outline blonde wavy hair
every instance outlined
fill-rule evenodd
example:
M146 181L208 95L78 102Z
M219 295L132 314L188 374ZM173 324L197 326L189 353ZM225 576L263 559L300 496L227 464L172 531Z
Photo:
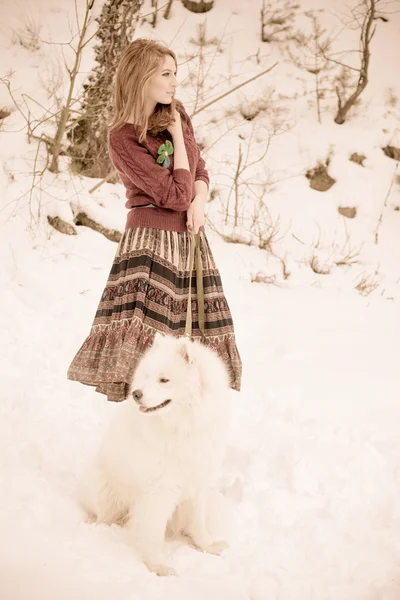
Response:
M114 114L109 125L109 133L119 129L128 121L133 121L139 137L139 143L145 139L147 131L154 134L164 131L171 122L175 108L184 116L183 104L173 98L171 104L165 105L158 103L153 113L148 118L145 108L145 97L146 85L151 77L163 63L164 57L168 55L172 57L177 67L177 59L172 50L160 43L149 39L139 38L129 44L123 53L117 68L114 87Z

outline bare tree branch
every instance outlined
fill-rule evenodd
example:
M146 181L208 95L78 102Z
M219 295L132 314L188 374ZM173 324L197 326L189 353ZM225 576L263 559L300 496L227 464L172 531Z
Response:
M277 66L278 62L275 62L272 66L260 73L240 84L231 89L202 106L197 110L193 112L190 116L193 117L209 107L213 104L219 101L235 91L264 75L270 71Z

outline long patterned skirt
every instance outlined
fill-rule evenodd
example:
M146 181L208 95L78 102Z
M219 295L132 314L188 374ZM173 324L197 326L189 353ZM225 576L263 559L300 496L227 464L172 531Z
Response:
M192 336L216 351L224 361L230 375L231 387L236 390L240 390L241 372L241 360L236 345L231 313L223 291L220 275L215 263L204 230L200 234L200 247L203 276L204 302L204 333L199 329L196 278L195 270L189 282L189 263L190 235L186 232L169 231L146 227L141 227L126 230L119 244L114 261L89 334L70 365L67 378L96 387L96 391L107 395L108 400L119 401L125 400L128 386L140 358L152 342L157 331L178 336L184 336L188 302L189 283L191 287Z

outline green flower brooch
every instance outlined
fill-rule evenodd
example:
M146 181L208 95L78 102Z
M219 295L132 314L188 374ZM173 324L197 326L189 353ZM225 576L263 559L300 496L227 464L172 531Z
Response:
M156 162L166 168L170 167L170 161L169 156L173 154L174 151L172 143L168 140L167 141L159 146L158 151L157 151L159 156L158 157Z

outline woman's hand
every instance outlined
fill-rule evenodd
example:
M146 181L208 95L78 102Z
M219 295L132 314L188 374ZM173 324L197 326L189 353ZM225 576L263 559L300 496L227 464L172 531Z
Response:
M175 136L183 133L182 128L181 116L179 112L175 109L173 117L173 121L167 126L167 130L172 136L173 137Z
M202 196L196 195L191 204L187 212L187 227L188 231L197 234L200 227L204 226L205 217L205 213L206 197Z

